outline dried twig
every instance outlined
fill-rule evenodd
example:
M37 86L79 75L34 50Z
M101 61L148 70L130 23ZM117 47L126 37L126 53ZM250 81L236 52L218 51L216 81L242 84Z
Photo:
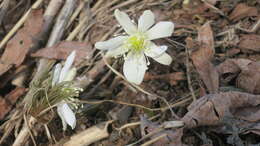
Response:
M242 31L249 33L253 33L257 31L260 26L260 19L258 19L258 20L254 26L253 25L252 29L248 30L250 29L246 29L239 27L241 26L237 26L236 28Z
M3 19L6 17L4 16L8 13L6 13L8 9L10 0L5 0L1 3L0 10L0 25L2 25L3 21Z
M19 133L19 134L16 138L13 144L13 146L23 146L29 137L30 132L30 128L28 127L29 125L33 126L36 122L36 118L35 120L32 116L29 120L28 125L27 124L26 122L25 122L23 127ZM34 142L35 144L35 140L33 140Z
M140 125L141 123L141 121L136 122L128 123L118 128L114 128L119 131L119 133L124 129L129 127L136 126ZM161 116L161 114L158 114L154 116L148 119L148 120L152 120L157 118Z
M8 41L16 32L24 23L32 9L35 9L39 7L39 5L44 1L42 0L37 0L31 7L23 16L15 25L4 38L0 43L0 50L3 49L4 46Z
M134 107L140 108L151 111L163 111L170 110L172 108L181 106L186 103L190 101L192 98L189 97L189 98L184 99L178 102L170 104L164 107L158 108L149 108L142 105L129 103L121 101L112 100L108 100L92 101L83 100L75 101L76 102L77 102L89 104L101 104L107 102L115 103L119 104L126 105Z

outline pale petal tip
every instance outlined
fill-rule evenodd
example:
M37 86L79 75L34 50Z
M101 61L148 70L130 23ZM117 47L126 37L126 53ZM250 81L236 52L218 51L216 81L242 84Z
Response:
M160 22L155 25L150 29L149 29L147 33L148 33L149 40L152 40L161 38L170 37L172 34L174 30L174 23L169 21L162 21Z
M125 75L125 76L128 82L129 81L131 83L138 85L140 85L141 84L143 80L138 80L140 79L130 77L127 75Z
M129 82L133 83L138 85L142 83L145 73L147 69L147 65L146 60L144 55L140 56L142 57L132 56L130 53L125 60L123 67L123 71L124 75Z
M121 12L119 9L117 9L114 11L114 14L117 18L118 14L119 16Z
M169 21L163 21L161 22L165 23L165 27L167 27L167 29L170 33L169 32L169 36L171 36L174 30L174 23Z
M102 42L96 42L94 46L96 46L94 47L100 50L103 48Z
M162 55L155 59L155 60L164 65L170 65L172 62L172 58L169 54L165 53L162 54Z
M70 127L71 126L72 129L74 129L76 125L76 119L75 115L68 105L67 103L60 103L57 108L58 115L59 115L62 121L63 125L63 129L67 129L66 128L67 123Z
M170 28L172 32L170 33L172 34L174 30L175 25L174 24L173 22L169 22Z
M71 123L68 123L71 128L74 129L76 126L76 120Z
M74 49L70 54L68 58L70 57L74 59L76 55L76 51Z
M144 14L148 14L153 16L154 18L154 13L150 10L146 10L142 13Z

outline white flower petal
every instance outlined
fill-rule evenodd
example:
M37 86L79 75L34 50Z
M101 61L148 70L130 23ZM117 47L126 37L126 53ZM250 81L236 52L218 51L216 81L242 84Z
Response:
M172 22L168 22L164 21L162 22L160 22L158 23L149 30L147 32L148 38L149 40L153 40L155 39L167 37L171 36L171 35L173 32L174 28L174 24Z
M137 84L141 84L141 83L143 80L145 73L145 72L147 69L146 59L144 55L142 54L138 56L134 55L130 53L129 53L126 59L125 60L123 67L123 71L125 76L128 81Z
M54 70L52 82L52 86L53 86L58 83L59 78L61 70L62 67L60 63L59 63L55 65Z
M145 50L145 54L150 57L158 57L159 56L166 51L168 47L164 45L162 46L158 46L153 43L152 42L149 48L150 49Z
M123 47L119 47L117 48L112 50L108 50L105 56L108 57L116 57L124 54L129 50L127 48Z
M63 80L64 81L71 81L75 78L76 74L77 71L75 67L73 67L73 68L69 70L66 76Z
M114 38L113 38L106 41L98 42L95 43L95 47L100 50L111 50L116 48L123 44L123 42L129 37L125 36L119 36Z
M66 131L67 127L67 124L64 118L64 117L59 115L62 121L63 131Z
M65 78L71 67L75 58L76 52L74 51L72 51L69 56L68 56L62 69L60 75L59 82L62 82Z
M172 61L172 57L165 52L159 56L155 57L153 57L154 60L164 65L170 65Z
M153 11L147 10L145 11L144 11L142 15L140 17L138 21L138 30L142 32L144 32L148 30L155 22L155 17L153 13L151 12Z
M76 125L76 119L75 115L68 105L67 104L63 102L64 103L60 103L57 107L57 110L58 114L63 121L64 123L64 121L69 125L70 125L72 129L74 129Z
M137 28L135 24L133 24L133 23L129 17L126 13L119 11L121 10L116 9L114 13L115 16L120 25L122 26L126 33L131 34L135 33L137 30Z

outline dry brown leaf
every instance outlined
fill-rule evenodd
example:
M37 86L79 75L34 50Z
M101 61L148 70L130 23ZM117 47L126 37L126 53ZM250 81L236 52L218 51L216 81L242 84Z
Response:
M0 60L0 75L1 75L7 71L13 66L17 67L22 64L26 56L29 51L34 45L34 41L36 41L37 37L37 36L41 31L43 23L43 11L41 10L33 10L30 14L25 23L23 28L19 30L15 36L8 42L5 50Z
M242 49L251 50L256 52L260 52L260 35L250 34L245 34L241 36L240 41L238 47L241 48L242 52L244 50Z
M248 122L252 121L252 117L251 119L247 119L247 117L254 116L254 120L260 120L260 115L259 108L257 109L257 113L255 110L251 110L251 114L249 115L244 115L243 117L243 111L248 110L247 108L258 107L259 107L260 103L260 95L256 95L240 92L222 92L224 93L211 94L204 96L198 100L192 103L188 108L188 113L181 119L185 122L185 126L188 128L192 128L200 126L209 126L216 125L220 124L222 120L231 114L232 115L236 117L242 118L248 121Z
M161 138L152 143L152 146L163 146L161 145L168 146L185 146L185 144L183 144L181 139L183 134L183 128L181 128L174 130L168 130L160 129L161 126L156 123L149 121L145 116L141 116L141 132L143 137L147 135L148 134L152 134L150 137L151 141L165 134L168 136L166 136Z
M237 80L237 86L240 88L244 89L248 92L251 93L260 94L260 61L256 62L254 62L249 64L246 68L242 69L242 71L239 75L238 79Z
M227 60L220 64L216 67L219 74L222 79L221 81L228 82L232 80L233 79L238 76L238 75L241 71L243 69L247 68L247 65L251 63L253 61L246 59L227 59Z
M153 80L158 79L163 80L170 83L172 85L177 85L178 81L185 80L185 77L183 72L174 72L176 73L172 73L160 75L152 75L148 73L146 73L144 79L145 81L149 80Z
M236 81L237 83L236 87L241 88L250 93L260 94L260 62L252 62L251 60L245 59L229 59L217 66L217 69L220 75L221 75L222 81L228 82L237 77Z
M258 14L257 8L253 7L250 7L243 3L240 3L240 5L239 3L231 13L229 16L229 19L233 21L237 21L246 17L257 16Z
M68 41L63 41L51 47L43 48L41 49L35 53L31 54L31 56L36 57L42 57L50 59L66 59L69 54L74 50L76 51L75 63L78 64L83 60L85 59L87 60L91 59L92 56L94 51L90 46L89 44L84 42Z
M5 116L11 109L11 106L9 102L8 104L8 101L1 97L0 98L0 120L2 120Z
M206 86L210 93L213 93L218 91L219 84L219 80L217 71L216 69L211 62L211 61L213 58L215 51L214 46L214 42L213 33L211 28L209 22L208 22L201 27L198 32L198 41L200 45L199 49L196 50L192 52L191 57L192 61Z
M11 109L14 104L16 103L17 99L23 95L26 91L26 89L24 88L17 87L8 94L4 97L6 98L1 98L0 96L0 120L2 120L5 116Z

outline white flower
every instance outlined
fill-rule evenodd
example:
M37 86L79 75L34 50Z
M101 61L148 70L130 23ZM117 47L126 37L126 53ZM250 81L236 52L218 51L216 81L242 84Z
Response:
M149 10L144 11L140 17L138 21L138 27L133 23L127 14L118 10L115 10L114 14L116 18L119 23L123 28L128 35L124 36L118 36L109 40L101 42L97 42L95 45L96 48L102 50L107 50L106 56L111 57L115 57L120 56L126 54L123 70L125 76L127 80L133 83L138 84L142 82L145 72L149 63L147 56L152 58L156 61L162 64L168 65L172 62L172 58L165 52L167 50L167 46L158 46L151 41L152 40L171 36L175 25L171 22L162 21L154 25L155 21L154 14Z
M74 60L75 58L75 51L73 51L67 58L63 67L62 66L61 64L57 64L54 69L54 73L52 81L52 86L65 81L72 81L74 78L76 74L76 68L71 68ZM73 129L75 128L76 124L76 119L75 115L66 102L64 100L57 104L57 110L58 114L62 121L63 126L63 130L66 130L67 126L67 123ZM78 90L78 88L73 88L74 90Z

